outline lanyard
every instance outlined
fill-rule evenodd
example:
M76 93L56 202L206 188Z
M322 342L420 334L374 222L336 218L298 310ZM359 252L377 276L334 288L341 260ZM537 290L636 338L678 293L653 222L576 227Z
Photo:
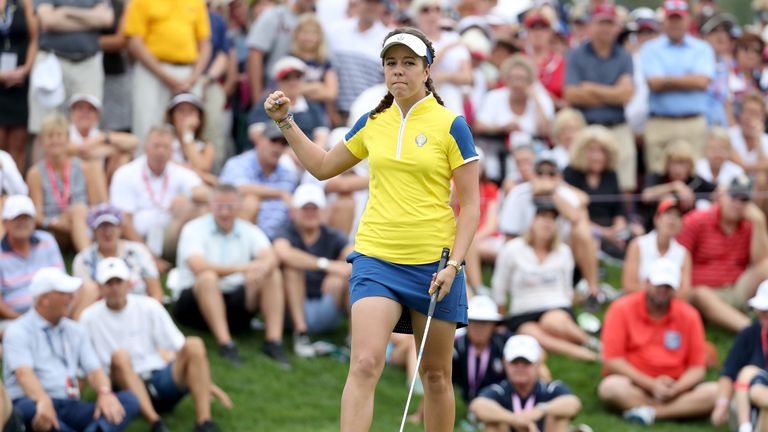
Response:
M484 378L485 376L490 357L490 346L486 346L481 354L479 367L477 364L477 354L474 347L470 342L467 355L468 361L468 371L469 393L472 398L477 394L478 387Z
M61 192L59 189L56 174L50 161L51 160L46 160L46 169L49 181L51 185L53 197L57 206L61 212L65 211L69 203L70 195L70 181L71 165L68 160L62 172L61 178L63 189Z
M523 406L520 398L516 392L512 396L512 408L514 413L529 411L533 409L535 405L535 395L531 394L531 395L526 401L525 405Z
M0 31L6 38L7 43L7 38L10 32L10 28L12 25L14 17L14 14L16 7L12 0L8 0L6 5L5 12L0 18Z
M63 354L59 354L55 348L55 346L51 334L54 330L54 327L46 327L44 330L51 351L56 358L61 361L64 366L67 370L68 375L70 372L70 370L68 362L67 357L68 348L65 339L64 341L63 330L60 329L58 333L59 333L63 350Z
M762 349L764 357L764 363L763 367L768 367L768 329L765 328L767 327L761 327L761 341Z
M159 199L156 199L153 188L150 182L149 176L146 167L142 171L142 178L146 189L148 194L151 201L156 207L160 208L164 208L163 203L165 197L168 189L169 180L167 170L163 174L161 194L159 195Z

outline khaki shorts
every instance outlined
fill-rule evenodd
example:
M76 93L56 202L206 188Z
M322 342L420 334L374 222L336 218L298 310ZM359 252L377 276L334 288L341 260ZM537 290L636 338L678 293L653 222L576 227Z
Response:
M694 149L696 160L702 155L708 129L704 115L677 119L673 118L651 117L647 123L644 136L644 150L646 170L653 173L662 174L664 170L664 154L667 144L673 140L680 139L688 141Z
M714 294L723 301L738 310L746 312L749 308L747 302L752 295L747 274L749 272L749 268L736 280L734 284L712 289Z
M617 145L618 155L617 165L615 169L617 174L620 188L623 191L632 191L636 189L637 185L637 150L634 136L629 126L625 122L609 128Z

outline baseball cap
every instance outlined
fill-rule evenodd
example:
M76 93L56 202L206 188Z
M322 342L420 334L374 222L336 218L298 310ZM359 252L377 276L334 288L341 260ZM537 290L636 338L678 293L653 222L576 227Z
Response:
M544 164L549 164L553 166L559 172L559 168L557 162L557 161L554 155L551 151L545 151L540 152L536 159L535 166L535 170L538 171L539 167Z
M398 45L403 45L407 47L417 55L417 56L426 58L427 64L432 64L432 57L426 44L417 36L407 33L398 33L387 38L384 43L380 52L380 57L383 59L387 50L393 46Z
M498 311L496 303L489 297L485 295L476 295L471 298L468 305L468 319L471 321L482 321L497 322L501 321L502 316Z
M547 27L551 27L550 21L542 12L535 10L537 11L532 11L526 14L523 23L526 28L530 28L536 25L543 25Z
M534 200L535 210L536 208L536 214L548 212L554 213L556 217L560 213L555 205L555 204L551 198L539 198Z
M191 93L181 93L174 96L169 102L168 109L171 110L183 103L189 103L193 105L200 110L204 110L202 102L195 94Z
M752 183L750 179L745 175L741 175L734 178L731 182L728 188L728 193L731 197L738 198L746 198L747 200L751 199L752 193Z
M279 127L272 121L268 121L262 124L266 125L265 126L262 132L263 136L271 140L285 137Z
M541 357L542 351L541 347L536 339L529 335L516 335L509 338L505 344L503 352L504 358L507 362L511 362L519 358L522 358L532 363L537 362Z
M30 87L31 91L38 100L44 107L51 108L57 107L64 102L66 97L64 85L62 69L57 57L52 52L44 56L39 56L33 69L30 78Z
M651 284L655 286L659 286L666 285L670 286L674 289L678 289L680 284L681 274L681 269L679 265L667 258L662 257L653 262L651 269L651 273L648 279Z
M123 259L116 257L111 257L101 260L98 264L96 270L96 281L102 285L115 278L125 281L130 279L130 272L127 265Z
M768 280L765 280L759 285L755 296L748 300L748 304L754 309L761 311L768 311Z
M33 298L36 298L44 294L51 292L73 293L79 289L83 282L82 279L70 276L58 267L45 267L38 270L34 275L30 284L30 291Z
M101 112L102 108L102 104L100 100L95 96L89 94L81 93L76 93L70 97L68 104L68 108L71 109L76 103L81 102L85 102L89 104L98 111Z
M613 4L608 3L604 4L599 4L594 7L591 14L591 21L615 21L618 17L617 13L616 8Z
M2 216L3 220L11 220L23 215L34 217L36 216L36 210L31 198L25 195L19 195L12 195L7 198L3 207L3 211Z
M309 204L313 204L320 208L325 208L326 204L326 199L324 190L318 185L307 183L299 186L294 192L292 200L292 206L296 208L301 208Z
M287 75L292 72L299 72L303 75L306 71L306 64L299 58L291 56L285 56L276 62L272 69L272 77L276 80L282 80Z
M90 209L87 216L87 223L90 228L94 230L104 223L107 223L118 226L122 223L123 216L121 211L109 203L103 203L95 206Z
M665 16L669 17L674 15L683 16L689 16L689 11L688 4L686 0L665 0L663 6Z
M676 209L680 210L680 206L678 201L673 198L666 198L661 201L658 206L655 215L659 216L665 213L671 209Z

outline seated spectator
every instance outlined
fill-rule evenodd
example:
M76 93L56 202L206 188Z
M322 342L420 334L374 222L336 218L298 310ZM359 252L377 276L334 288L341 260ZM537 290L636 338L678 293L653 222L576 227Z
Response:
M518 185L528 182L535 176L535 165L537 161L537 157L534 147L530 145L521 145L514 148L511 155L515 170L508 170L507 175L502 184L503 190L502 196L506 196L509 192ZM493 163L492 159L488 157L483 159L483 171L487 174L489 170L489 164ZM538 159L552 159L557 164L554 153L548 153L542 152L542 154ZM489 154L484 152L484 155Z
M764 214L751 202L752 187L747 177L737 177L730 185L728 191L720 197L719 203L705 210L698 210L688 213L683 221L683 227L677 239L690 252L692 259L692 303L701 313L703 318L729 330L736 332L749 325L750 321L743 312L747 307L747 300L753 296L759 282L768 278L768 238Z
M563 170L569 165L571 148L578 133L586 127L586 120L581 112L572 108L565 108L557 112L552 124L551 139L553 144L550 151L557 162L559 170Z
M123 259L110 257L99 262L95 277L100 287L102 299L85 310L80 321L89 337L101 366L108 371L117 388L132 392L138 399L141 413L150 424L152 432L170 432L157 411L170 411L189 392L195 404L196 420L193 432L207 432L220 430L212 420L210 405L214 397L219 398L228 409L231 405L228 395L212 383L204 342L198 337L185 337L173 322L169 314L161 304L144 296L129 294L131 273ZM173 360L169 361L162 355L168 352L173 353Z
M175 137L173 141L173 161L193 171L204 180L207 184L212 185L216 183L216 178L211 172L214 160L214 146L203 138L206 118L202 101L194 93L181 93L174 96L169 103L165 117L166 123L172 125L175 132Z
M102 105L100 100L94 96L87 94L74 94L69 101L69 118L70 124L68 134L69 139L68 152L71 156L79 157L84 163L84 170L87 177L106 175L107 183L111 180L114 173L119 167L131 161L139 144L138 139L135 135L124 132L103 131L99 127L101 119ZM104 190L104 196L108 193Z
M652 264L653 271L645 284L645 289L622 297L613 303L607 310L602 331L603 351L603 378L598 387L598 396L600 400L621 411L627 420L649 426L657 420L677 419L707 415L713 408L718 387L712 382L702 382L705 376L705 341L703 324L696 310L675 296L675 292L680 286L681 277L679 265L666 258L660 258Z
M86 332L80 324L65 317L72 305L75 293L83 282L79 279L70 277L58 268L45 267L36 272L30 284L30 290L34 299L34 307L9 325L3 337L3 374L9 396L15 408L21 411L27 430L88 431L122 431L139 413L139 403L134 393L124 390L114 394L109 377L103 371ZM81 400L77 374L80 369L84 372L90 385L97 395L96 403Z
M21 412L13 407L12 403L2 382L0 382L0 426L2 426L4 432L26 432Z
M733 62L728 79L728 89L733 96L734 111L738 112L741 109L746 97L751 93L760 91L761 87L760 76L763 65L763 60L762 55L765 44L761 36L750 31L744 31L738 38L733 41Z
M8 197L14 195L28 195L28 188L11 155L0 149L0 211L2 211L3 204ZM4 233L4 228L0 225L0 238Z
M736 163L731 160L733 152L730 136L726 129L719 127L714 127L710 129L708 140L704 150L704 157L696 161L695 173L699 177L708 182L720 186L726 187L731 183L734 178L745 174L744 169Z
M634 238L629 243L622 271L622 290L627 294L643 290L645 282L654 270L652 266L655 261L662 257L671 261L681 268L681 278L680 287L676 292L677 297L686 301L690 300L691 280L691 254L675 239L682 228L682 211L678 202L672 198L666 198L658 205L654 219L654 230L644 235Z
M759 93L753 92L745 96L737 119L738 123L728 129L733 150L731 156L735 162L751 175L764 171L768 166L768 135L765 131L765 125L766 107L764 97Z
M78 158L67 155L67 145L68 123L62 116L53 115L46 118L42 124L39 137L44 153L44 158L31 167L27 174L27 181L30 191L30 195L37 209L36 222L38 226L52 232L60 244L73 246L77 253L89 246L91 242L86 222L87 205L107 201L104 176L86 177L82 162Z
M569 184L585 192L590 198L588 209L590 224L593 234L603 251L614 257L623 258L626 241L629 236L627 219L621 196L621 190L615 169L618 159L618 155L614 137L609 130L601 126L589 126L578 134L571 149L570 165L563 171L563 178Z
M80 278L84 281L84 286L95 284L95 277L98 264L106 258L113 257L119 257L126 263L130 272L129 286L132 294L144 295L154 298L159 302L163 302L163 292L159 277L159 273L152 255L144 244L121 238L123 217L122 212L110 204L101 204L90 209L87 217L88 225L94 235L95 243L76 255L72 264L72 270L73 276Z
M718 398L711 416L711 421L715 426L719 426L726 422L731 414L729 408L732 400L735 406L736 422L739 426L738 432L749 432L765 430L768 425L765 418L753 429L753 422L754 418L751 412L754 407L760 410L760 417L765 417L765 410L768 406L765 397L765 390L768 385L768 376L766 372L768 365L765 353L768 348L768 340L763 336L768 328L768 281L763 281L760 285L755 296L749 300L749 305L757 312L757 319L737 334L720 373Z
M179 284L183 289L174 307L174 316L183 324L202 329L210 329L219 347L219 355L234 365L239 367L242 363L237 347L231 336L231 332L250 330L251 321L259 307L266 323L265 340L261 351L287 369L290 364L281 344L284 314L284 297L279 263L268 239L258 227L236 217L240 203L239 191L232 185L220 184L215 187L211 197L212 212L189 222L184 226L179 241L177 264L179 270Z
M302 93L308 100L322 103L325 109L326 114L330 115L335 112L334 104L339 92L338 76L333 64L329 59L329 50L327 40L321 23L315 14L309 13L300 15L293 31L292 55L305 63L306 67L302 89Z
M501 310L506 310L509 315L505 322L510 331L534 336L547 351L564 354L580 360L597 361L598 355L584 346L590 337L577 325L572 307L574 259L569 247L560 242L556 223L558 211L553 202L542 200L536 203L536 215L525 235L508 241L500 251L494 268L492 290L494 299Z
M249 222L256 223L261 230L271 238L289 221L288 206L291 201L291 195L297 184L296 171L292 164L281 159L288 145L287 141L280 130L273 121L267 121L262 133L255 132L249 135L256 148L233 157L226 162L219 178L219 182L235 185L243 196L243 204L240 210L239 217Z
M283 267L285 295L294 330L294 352L301 357L315 356L307 333L316 334L332 332L338 327L348 308L348 280L352 270L351 265L345 261L346 256L352 252L352 247L348 245L347 236L325 224L326 214L326 197L320 186L313 184L303 184L297 188L292 201L291 222L275 236L274 249Z
M123 212L123 234L126 239L145 243L159 262L158 268L163 272L170 266L161 257L172 258L180 230L184 223L194 217L198 210L194 204L207 201L207 190L199 176L189 169L171 162L173 133L169 128L155 127L150 130L145 147L145 155L136 159L117 170L110 186L110 203Z
M498 383L484 388L470 404L469 409L485 427L486 432L507 431L511 429L522 431L568 431L571 419L577 415L582 406L578 397L572 394L569 388L560 381L546 382L539 378L543 351L537 341L529 335L517 335L509 338L504 347L504 366L506 378Z

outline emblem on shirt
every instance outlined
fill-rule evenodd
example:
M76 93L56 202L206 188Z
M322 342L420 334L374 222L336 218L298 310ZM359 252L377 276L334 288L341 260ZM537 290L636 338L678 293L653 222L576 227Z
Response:
M415 142L418 147L422 147L426 144L428 140L426 136L422 133L416 136L415 141Z
M673 330L669 330L664 333L664 345L666 349L671 350L678 350L681 346L681 334L678 332Z

